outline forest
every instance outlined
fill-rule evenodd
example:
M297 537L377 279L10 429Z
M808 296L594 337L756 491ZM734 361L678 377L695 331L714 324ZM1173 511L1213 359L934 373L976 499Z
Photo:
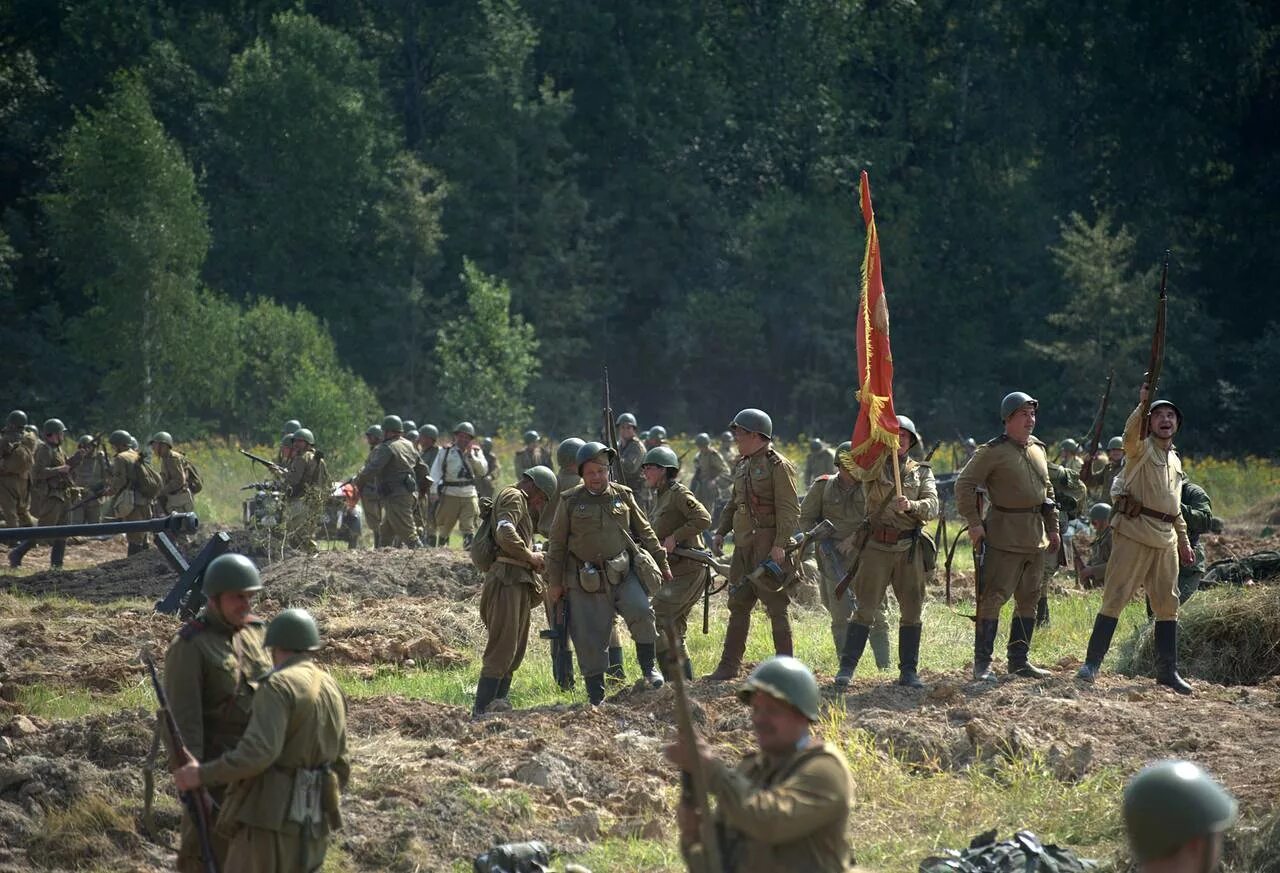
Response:
M864 235L856 197L859 170L870 173L892 322L896 405L932 439L995 435L1000 397L1016 388L1040 397L1043 436L1082 436L1112 367L1117 386L1106 430L1118 433L1146 366L1162 258L1170 249L1168 343L1160 392L1184 410L1188 452L1273 454L1276 442L1253 413L1280 403L1271 357L1280 347L1280 4L1242 0L1019 2L963 0L537 0L7 0L0 20L0 398L40 419L57 414L75 428L269 440L285 418L300 417L327 444L350 443L385 410L443 426L467 416L484 432L588 433L599 423L603 366L609 366L613 407L674 432L717 431L744 405L768 409L780 434L846 439L855 416L854 327Z

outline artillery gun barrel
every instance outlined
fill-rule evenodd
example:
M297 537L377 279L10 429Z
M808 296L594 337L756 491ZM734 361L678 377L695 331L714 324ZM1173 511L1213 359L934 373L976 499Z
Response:
M0 543L76 537L86 537L143 532L186 533L193 533L200 527L196 513L174 513L165 517L132 521L46 526L42 527L0 528Z

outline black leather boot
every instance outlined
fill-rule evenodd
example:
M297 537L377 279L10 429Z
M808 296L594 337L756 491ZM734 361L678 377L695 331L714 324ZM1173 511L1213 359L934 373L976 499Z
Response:
M620 683L625 682L625 674L623 666L623 655L621 646L608 648L608 666L606 670L606 675L609 681L615 681Z
M594 706L601 704L605 696L605 674L596 674L584 677L589 703Z
M1168 687L1180 694L1190 695L1194 689L1180 677L1177 670L1178 654L1178 624L1176 620L1155 621L1154 634L1156 657L1156 684Z
M900 676L897 684L901 686L916 688L924 687L917 674L922 631L921 625L899 627L899 654Z
M481 715L487 710L490 703L495 699L500 679L498 678L481 676L479 680L472 712L473 717Z
M1050 615L1049 604L1047 595L1042 595L1038 601L1035 622L1035 628L1047 627L1050 625Z
M8 555L8 561L11 567L19 567L25 554L33 547L34 540L24 540L11 550Z
M636 643L636 655L642 677L651 688L659 688L664 684L665 680L661 672L656 666L655 643Z
M1088 682L1093 682L1109 649L1119 619L1100 614L1096 616L1088 645L1085 662L1076 674L1076 678Z
M63 565L66 547L66 540L55 540L51 546L50 566L55 569L61 569Z
M992 682L996 681L991 669L991 665L995 641L998 633L999 620L991 620L977 619L975 626L974 663L973 677L975 681L985 681Z
M850 621L846 632L844 649L841 653L839 669L835 678L834 683L837 689L847 688L851 682L868 640L871 629L869 626Z
M1029 661L1029 650L1035 626L1035 618L1014 617L1011 623L1010 634L1007 647L1007 656L1008 672L1025 678L1042 679L1051 676L1050 672L1034 666Z

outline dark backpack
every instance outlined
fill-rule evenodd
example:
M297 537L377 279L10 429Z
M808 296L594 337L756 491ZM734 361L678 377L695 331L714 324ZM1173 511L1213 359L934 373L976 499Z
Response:
M473 536L468 552L474 566L482 572L486 572L495 563L498 556L498 548L494 534L493 513L493 500L487 496L479 500L480 522Z
M1042 845L1031 831L1019 831L1012 839L996 843L994 830L975 837L968 849L961 851L947 850L943 854L926 858L918 867L919 873L1083 873L1097 869L1097 862L1079 858L1070 850L1054 845Z
M163 483L160 475L147 461L140 456L135 465L136 484L135 489L144 500L149 501L156 499L160 493Z

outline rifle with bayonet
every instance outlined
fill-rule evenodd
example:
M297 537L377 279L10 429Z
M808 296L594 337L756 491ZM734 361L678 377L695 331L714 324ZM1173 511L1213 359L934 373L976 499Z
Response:
M267 459L240 448L239 452L253 461L266 467L276 474L282 476L287 473L286 468Z
M1144 440L1148 435L1149 426L1148 417L1150 407L1158 388L1162 368L1165 344L1167 300L1167 280L1169 267L1170 251L1165 250L1153 334L1148 366L1145 376L1147 391L1146 399L1141 404L1140 416L1141 436Z
M1108 406L1115 372L1113 367L1109 373L1098 409L1091 427L1086 446L1086 450L1080 476L1082 483L1088 486L1092 484L1094 458L1099 450L1105 423L1105 417Z

